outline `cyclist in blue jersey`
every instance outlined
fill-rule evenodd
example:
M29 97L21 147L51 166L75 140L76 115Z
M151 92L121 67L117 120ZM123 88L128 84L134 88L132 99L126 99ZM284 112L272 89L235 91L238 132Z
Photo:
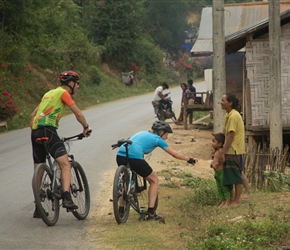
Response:
M148 201L147 220L159 220L163 218L160 214L159 216L154 209L154 206L158 191L158 178L156 174L148 163L144 159L144 154L148 154L152 152L156 147L160 147L166 152L175 158L186 161L189 163L194 165L198 159L194 158L187 157L176 151L170 147L165 140L168 138L168 134L173 132L170 126L166 122L162 121L155 121L152 126L152 132L148 131L142 131L135 134L130 138L132 144L128 146L129 156L129 162L131 169L141 176L145 178L150 183L148 194ZM127 164L126 154L126 150L124 146L120 146L116 159L118 166Z

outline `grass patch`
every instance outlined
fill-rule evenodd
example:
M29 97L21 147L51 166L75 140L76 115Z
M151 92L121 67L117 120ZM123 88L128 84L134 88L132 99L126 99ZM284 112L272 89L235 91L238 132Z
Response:
M138 215L132 209L127 223L123 225L117 225L114 219L104 224L106 229L101 236L103 241L115 247L115 249L126 249L134 247L134 249L148 249L154 247L154 249L198 249L202 250L215 249L278 249L284 247L290 246L290 192L262 192L256 191L252 193L250 198L241 201L241 205L234 209L227 208L221 209L217 208L218 203L216 186L214 179L205 179L193 176L185 172L173 168L160 171L157 175L164 179L165 185L163 181L159 188L159 203L158 212L165 217L166 224L159 223L155 221L146 222L138 220Z

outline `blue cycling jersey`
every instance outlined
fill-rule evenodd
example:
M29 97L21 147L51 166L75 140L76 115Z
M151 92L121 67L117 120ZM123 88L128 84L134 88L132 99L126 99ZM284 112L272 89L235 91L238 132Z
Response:
M168 144L158 135L154 133L147 131L141 131L129 138L132 142L132 144L128 146L129 152L129 158L140 159L144 159L144 154L148 154L150 153L157 147L164 149L168 148ZM121 146L118 151L117 155L126 157L126 150L124 146Z

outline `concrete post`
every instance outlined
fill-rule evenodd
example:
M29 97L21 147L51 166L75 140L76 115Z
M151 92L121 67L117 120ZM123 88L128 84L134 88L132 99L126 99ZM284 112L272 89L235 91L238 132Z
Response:
M223 121L224 111L221 109L220 102L223 94L226 93L226 86L225 51L225 45L224 22L224 0L213 0L212 12L213 18L212 17L213 23L213 36L212 34L213 42L213 104L213 109L214 115L213 113L214 121L214 132L223 132Z
M282 123L282 115L281 80L281 50L280 39L281 35L280 18L280 0L269 0L269 96L270 118L270 148L277 148L282 149L283 140L282 138L283 134Z

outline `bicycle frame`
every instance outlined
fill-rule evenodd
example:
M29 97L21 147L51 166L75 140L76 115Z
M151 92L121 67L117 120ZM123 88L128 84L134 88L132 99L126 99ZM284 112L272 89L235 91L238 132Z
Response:
M127 162L126 167L129 175L129 179L128 188L126 195L128 196L130 194L132 186L132 179L133 173L130 166L128 159L129 159L128 150L128 145L132 144L133 143L129 140L119 140L117 144L112 145L112 149L114 149L123 145L125 146L126 152L126 156Z
M52 184L52 188L53 192L52 195L54 195L57 199L61 199L61 195L56 192L57 188L57 182L56 173L57 169L56 164L57 164L59 163L55 162L57 161L52 162L51 156L48 149L47 142L48 138L46 137L42 137L44 138L37 138L39 139L38 141L43 144L44 147L46 152L46 157L48 164L48 165L51 170L53 175ZM82 133L77 135L65 138L61 138L63 142L71 140L76 138L76 140L80 140L84 138L84 136ZM69 159L70 157L70 162L73 163L74 161L74 156L68 154ZM80 179L78 172L76 172L76 176L79 184L81 182ZM77 191L83 191L82 185L80 185L81 189ZM55 165L54 162L56 163Z
M35 140L43 145L46 153L46 163L41 163L35 168L33 178L33 189L36 206L39 215L48 226L53 226L57 223L59 216L60 202L58 201L62 199L62 193L61 176L58 176L58 171L61 171L58 166L56 161L53 161L49 152L47 141L50 139L46 137L40 137ZM76 208L67 208L67 212L71 212L79 220L84 220L88 215L90 207L90 195L88 182L84 171L81 165L75 160L73 155L68 155L71 166L71 176L69 192L70 192L73 202L76 204ZM60 139L64 142L75 138L79 140L85 137L82 133L78 135ZM67 143L66 148L69 153L69 146Z
M118 143L111 146L113 150L114 149L123 145L126 150L126 157L127 161L122 165L118 166L115 173L113 188L113 199L112 199L115 218L118 224L126 222L129 216L130 210L131 206L140 216L139 220L145 220L147 213L146 207L148 203L147 193L142 191L147 190L146 178L139 175L133 170L132 171L129 160L128 146L133 143L129 140L119 140ZM158 203L157 198L155 203L157 209Z
M135 186L136 184L138 188L137 181L138 177L137 179L138 174L134 171L132 171L128 160L129 159L128 146L128 145L132 144L132 141L128 140L119 140L117 144L114 144L111 146L113 150L114 149L123 145L125 146L126 152L126 156L127 162L126 166L129 176L129 181L128 186L127 195L131 192L132 184L132 180L136 180ZM142 178L144 179L144 185L142 186L142 190L138 190L137 194L147 189L147 185L146 180L143 176Z
M129 159L128 150L128 145L130 144L126 143L124 145L126 149L126 153L127 165L126 165L129 175L129 183L127 193L127 195L128 197L131 192L132 186L132 179L133 173L130 166L128 159Z

